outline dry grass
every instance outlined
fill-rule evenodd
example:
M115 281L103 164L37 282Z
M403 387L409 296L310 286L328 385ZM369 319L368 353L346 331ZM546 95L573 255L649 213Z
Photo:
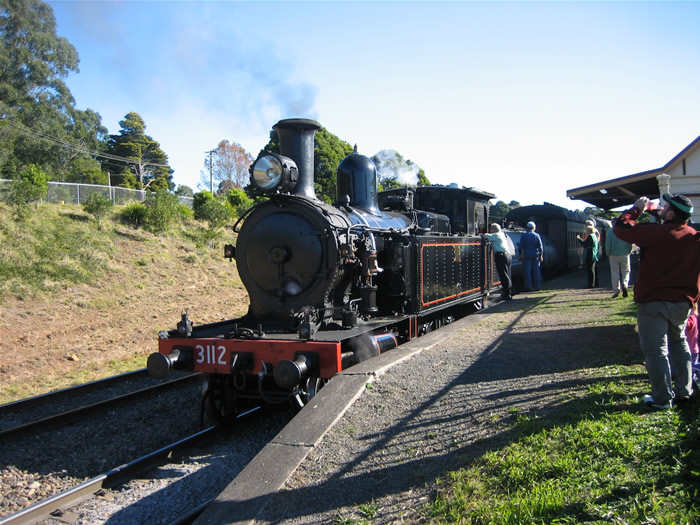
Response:
M157 332L174 327L184 309L196 325L242 315L247 310L247 295L239 279L234 263L223 258L223 245L235 241L230 227L224 230L212 241L204 225L191 221L163 237L122 225L112 219L102 219L100 226L78 206L42 205L26 223L14 223L10 218L9 209L0 204L0 243L3 247L0 259L0 298L3 304L0 324L0 404L6 402L143 367L147 356L157 348Z

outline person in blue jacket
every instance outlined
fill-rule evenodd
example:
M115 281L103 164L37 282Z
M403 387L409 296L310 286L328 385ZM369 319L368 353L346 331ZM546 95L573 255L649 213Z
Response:
M526 224L527 231L521 238L518 247L518 251L523 269L525 291L540 290L542 281L540 264L543 260L543 246L541 238L536 232L536 225L532 220Z

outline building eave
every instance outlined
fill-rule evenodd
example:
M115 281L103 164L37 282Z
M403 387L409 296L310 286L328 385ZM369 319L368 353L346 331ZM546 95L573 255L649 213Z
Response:
M656 177L671 170L691 152L700 146L700 135L662 167L577 188L567 190L567 197L574 200L582 200L599 208L608 209L631 205L641 196L655 198L659 196L658 182Z

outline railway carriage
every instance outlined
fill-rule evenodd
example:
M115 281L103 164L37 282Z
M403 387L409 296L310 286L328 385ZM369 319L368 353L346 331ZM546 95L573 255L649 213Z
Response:
M558 274L578 268L582 264L581 259L583 250L576 238L577 235L582 235L586 220L593 220L601 235L601 260L605 257L604 247L606 235L612 224L608 221L569 210L549 203L519 207L509 211L505 219L508 228L523 231L528 221L534 221L545 245L545 260L543 264L543 271L553 274ZM513 236L514 243L517 248L516 236Z

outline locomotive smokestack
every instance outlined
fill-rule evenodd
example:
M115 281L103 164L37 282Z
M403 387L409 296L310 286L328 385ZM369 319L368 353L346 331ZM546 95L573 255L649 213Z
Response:
M314 188L314 140L315 132L322 127L319 123L310 119L286 119L278 122L273 128L279 135L280 154L288 157L296 162L300 176L293 194L302 195L316 200Z

